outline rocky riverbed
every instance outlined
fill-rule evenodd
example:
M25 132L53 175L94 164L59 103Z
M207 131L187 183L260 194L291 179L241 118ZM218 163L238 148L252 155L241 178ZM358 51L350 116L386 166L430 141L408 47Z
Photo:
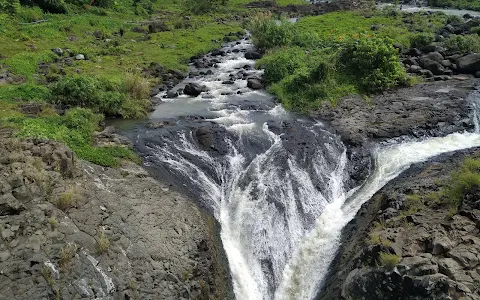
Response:
M0 144L0 279L1 299L225 299L229 291L229 276L222 258L221 242L217 238L215 221L197 208L193 203L163 184L151 178L145 170L132 163L127 163L118 169L100 167L77 159L71 151L58 143L36 139L22 140L11 138L9 132L3 132Z

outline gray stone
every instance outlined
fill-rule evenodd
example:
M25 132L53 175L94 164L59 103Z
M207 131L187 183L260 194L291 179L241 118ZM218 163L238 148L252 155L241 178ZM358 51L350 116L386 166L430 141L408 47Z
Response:
M65 53L64 52L61 48L56 48L52 49L52 52L59 56L61 56Z
M442 258L438 261L439 271L439 272L446 275L450 277L452 277L457 271L462 269L462 265L461 267L458 262L451 258Z
M447 252L452 249L453 245L452 241L447 237L442 235L438 236L435 236L432 242L432 254L435 255L443 254Z
M247 86L252 89L256 90L261 89L263 88L263 84L257 79L249 79L247 82Z
M9 241L15 236L14 232L9 229L4 229L3 231L2 229L1 235L3 240L5 241Z
M10 257L10 252L8 251L1 251L0 254L0 262L3 262L9 259Z
M0 196L0 216L9 215L14 215L18 214L24 210L25 210L25 208L22 203L17 200L11 193L6 194L2 195L4 196Z
M85 60L85 56L83 54L79 54L75 56L75 59L78 60Z
M449 252L448 252L447 256L452 258L459 262L463 267L470 268L470 269L475 267L479 262L477 255L471 252L473 249L464 245L463 245L456 247Z

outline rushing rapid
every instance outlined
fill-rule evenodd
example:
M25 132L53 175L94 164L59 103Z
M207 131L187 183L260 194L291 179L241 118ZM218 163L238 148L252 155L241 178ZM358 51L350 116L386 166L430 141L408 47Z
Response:
M146 163L161 176L179 187L214 215L221 225L221 237L229 262L236 298L249 300L292 299L314 299L338 247L341 230L355 215L361 205L383 186L412 164L445 152L480 146L480 135L476 133L457 133L445 137L379 147L372 150L376 168L362 186L354 187L349 177L346 148L338 137L327 130L321 123L286 112L269 94L262 90L252 90L247 87L248 81L260 76L262 71L253 69L254 61L245 58L245 52L254 49L247 38L240 42L226 45L219 54L206 56L215 62L215 68L192 68L192 75L174 89L180 89L192 82L205 86L206 91L196 97L181 96L171 99L165 98L166 92L159 95L164 101L152 115L152 123L158 125L137 130L136 146L144 155ZM471 100L477 104L478 95L473 95ZM478 125L478 116L474 114L474 122Z

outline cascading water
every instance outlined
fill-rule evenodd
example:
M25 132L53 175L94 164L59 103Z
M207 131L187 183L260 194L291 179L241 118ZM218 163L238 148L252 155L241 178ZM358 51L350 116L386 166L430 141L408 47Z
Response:
M453 134L446 137L388 146L374 151L376 169L362 186L352 188L348 177L346 149L338 137L329 132L319 123L285 112L281 106L275 104L271 96L262 91L253 91L247 88L247 78L261 75L261 71L251 69L255 61L244 59L244 53L253 47L248 40L225 46L225 56L209 57L218 60L213 73L205 69L198 70L202 75L185 80L179 87L191 82L203 84L210 90L195 98L183 96L173 99L165 99L151 117L160 125L153 129L139 129L135 138L137 147L144 154L146 163L163 177L179 186L215 215L221 226L221 236L230 266L236 298L249 300L292 299L313 299L338 248L341 229L354 217L360 206L385 184L412 164L442 153L480 145L480 135L476 133ZM478 93L472 99L476 104L479 100ZM473 119L478 125L478 116Z

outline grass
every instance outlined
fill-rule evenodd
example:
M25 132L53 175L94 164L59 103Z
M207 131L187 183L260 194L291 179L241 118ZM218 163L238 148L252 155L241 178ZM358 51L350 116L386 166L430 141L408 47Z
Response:
M389 269L393 269L396 265L398 265L400 258L398 255L392 254L385 252L380 252L379 257L379 263L380 265Z
M98 253L101 254L105 253L109 250L110 246L110 242L108 238L105 234L103 230L100 230L98 235L96 248Z
M61 248L59 256L59 266L64 270L68 269L69 266L72 260L75 255L78 248L78 247L75 243L71 243Z
M77 201L76 196L73 191L69 190L69 191L62 193L57 200L55 204L59 209L65 212L74 207Z

